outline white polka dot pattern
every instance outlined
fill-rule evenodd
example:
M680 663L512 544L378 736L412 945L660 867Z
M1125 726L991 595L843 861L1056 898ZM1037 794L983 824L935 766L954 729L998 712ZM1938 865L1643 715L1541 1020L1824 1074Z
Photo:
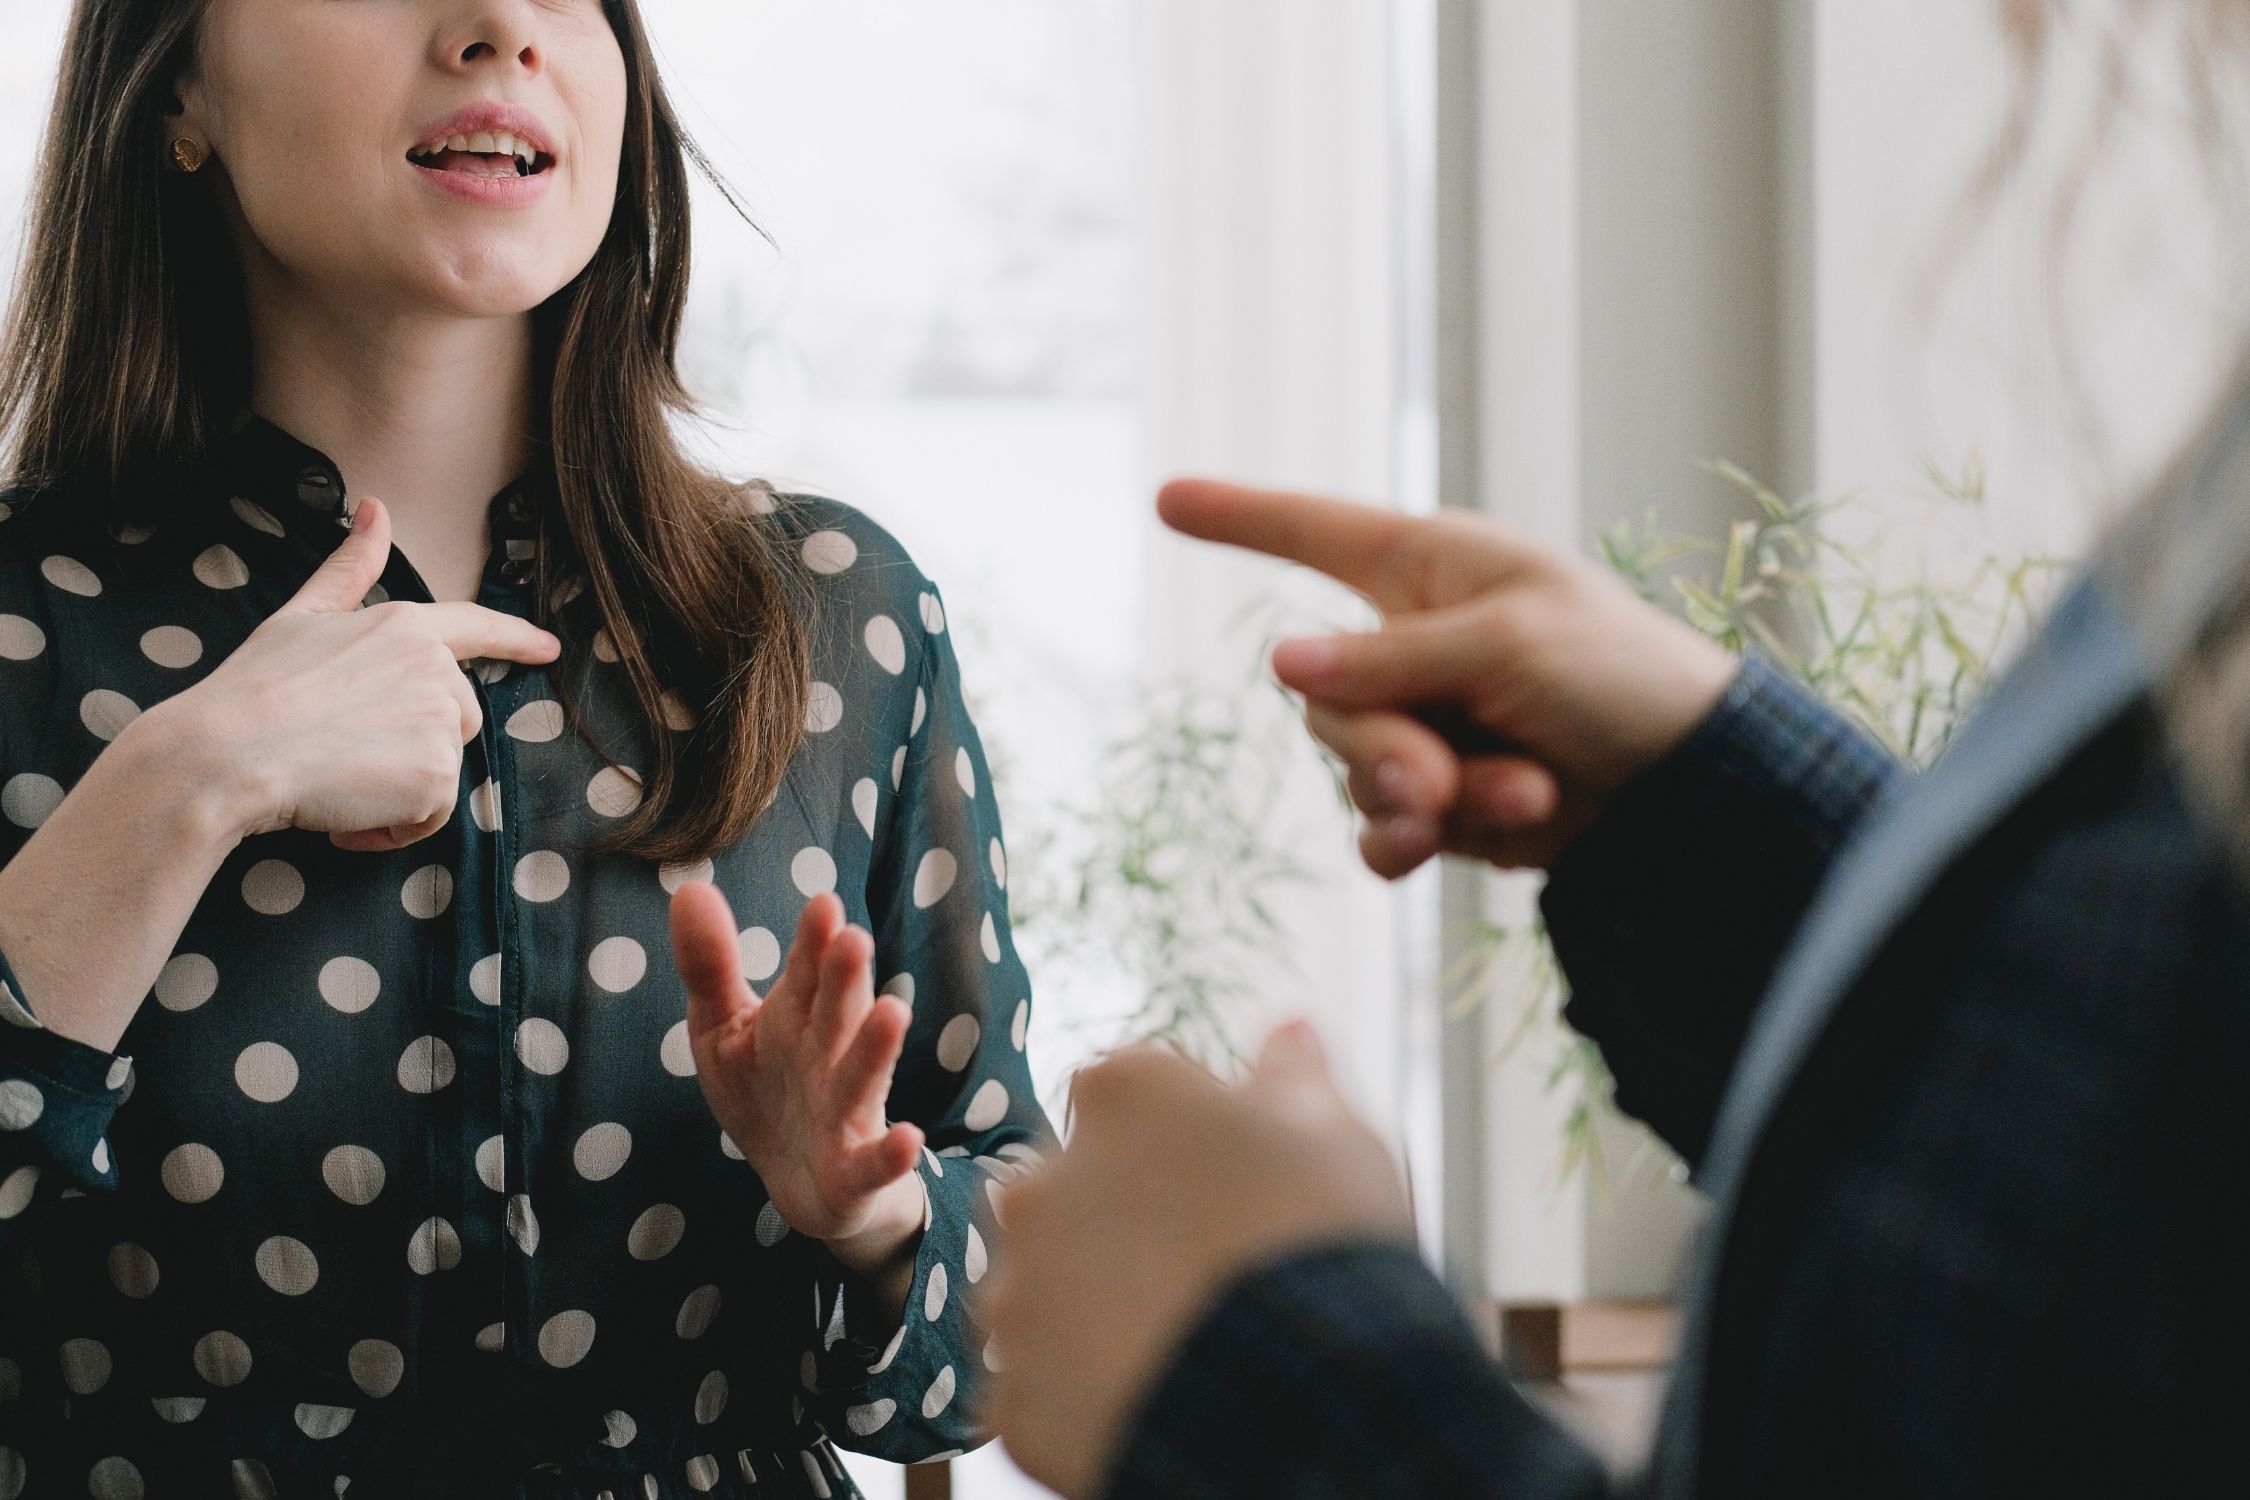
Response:
M36 830L67 795L60 782L49 776L27 772L12 776L4 783L0 783L0 814L17 827Z
M347 1355L347 1366L352 1380L364 1394L374 1399L385 1398L399 1385L404 1373L404 1356L396 1345L379 1338L365 1338L352 1345Z
M672 1252L680 1242L685 1233L685 1218L681 1211L671 1204L660 1203L651 1206L634 1221L627 1238L628 1251L635 1260L650 1261L661 1259Z
M120 1053L69 1091L0 1066L1 1221L122 1181L161 1194L162 1214L45 1220L108 1309L41 1350L42 1379L92 1406L128 1387L114 1310L190 1309L163 1358L191 1372L151 1402L160 1421L211 1426L210 1395L270 1397L279 1441L344 1456L416 1382L409 1359L527 1360L600 1378L669 1349L687 1386L660 1400L623 1386L603 1426L631 1493L720 1490L750 1459L724 1444L737 1425L796 1420L736 1364L742 1334L795 1326L808 1415L883 1458L968 1442L978 1359L963 1304L989 1269L984 1197L1040 1123L1025 1064L1026 988L1005 924L1009 867L937 592L879 527L831 502L790 497L761 511L796 550L813 592L802 739L776 796L730 843L647 858L589 848L644 807L650 733L693 734L729 687L688 677L637 630L609 624L582 579L568 575L545 607L565 641L572 713L563 712L563 669L472 657L462 679L485 713L459 760L459 799L430 836L391 851L342 850L320 830L284 827L240 841L150 985L143 1067ZM869 1372L824 1367L850 1354L842 1301L714 1115L697 1078L668 918L672 898L700 882L718 886L732 912L742 978L768 994L806 901L832 892L875 940L881 991L918 1008L896 1068L895 1106L930 1135L915 1172L929 1205L908 1315ZM346 491L332 466L253 422L274 471L217 491L206 522L127 528L124 555L47 544L0 557L0 715L59 731L18 742L0 780L0 832L19 841L51 819L87 756L218 662L341 536ZM95 1438L67 1489L105 1496L164 1491L144 1452ZM502 566L537 556L522 514L542 498L515 487L493 506L495 602ZM842 1471L816 1452L786 1457L793 1492L842 1493ZM644 725L618 642L657 672L660 724ZM278 1494L277 1473L246 1455L228 1469L237 1496ZM360 604L419 597L413 573L396 556ZM438 1340L401 1310L433 1296L456 1308ZM0 1021L36 1031L33 1005L0 991ZM0 1359L0 1399L26 1379ZM137 1087L156 1102L116 1114Z
M696 1069L685 1021L675 1022L665 1033L659 1049L661 1065L667 1073L677 1077L693 1077Z
M456 1267L461 1261L462 1248L458 1233L448 1219L434 1215L416 1228L408 1242L406 1256L409 1268L417 1275L426 1276Z
M270 916L284 915L296 909L304 899L306 887L302 876L293 865L281 859L265 859L252 866L243 876L242 891L244 901L253 911Z
M557 900L568 889L570 881L569 866L561 854L551 850L538 850L524 856L517 864L514 874L514 890L527 902L543 903Z
M159 1174L166 1191L179 1202L191 1204L205 1202L216 1196L223 1184L224 1170L219 1157L210 1147L199 1143L183 1143L167 1153L160 1163Z
M623 1168L631 1149L631 1134L625 1127L612 1121L591 1126L580 1136L573 1150L573 1161L578 1174L589 1182L607 1181Z
M275 1292L287 1296L300 1296L312 1290L319 1277L318 1261L310 1247L301 1240L278 1234L262 1242L255 1253L254 1262L259 1278Z
M505 1137L495 1133L481 1143L475 1154L475 1166L479 1180L491 1191L502 1194L506 1191L505 1168Z
M710 883L714 866L708 858L689 863L665 863L658 868L658 884L668 893L676 893L683 885L691 883Z
M642 796L640 779L629 769L605 767L588 781L586 797L589 807L601 817L611 819L627 817L638 808Z
M510 1236L523 1255L535 1255L540 1239L540 1227L528 1196L518 1193L509 1198L506 1206L504 1222Z
M128 1459L120 1455L112 1455L96 1462L88 1473L88 1492L93 1500L142 1500L146 1493L145 1484L139 1468Z
M212 1386L224 1388L235 1386L248 1378L252 1364L252 1352L240 1337L231 1332L220 1330L205 1334L194 1346L193 1363L198 1373Z
M13 613L0 613L0 658L16 661L29 661L37 658L45 649L46 639L44 631L31 619Z
M112 1371L111 1357L106 1347L95 1339L79 1337L66 1340L61 1347L61 1363L64 1382L73 1393L84 1396L92 1394L106 1386Z
M26 1130L38 1122L45 1112L45 1095L37 1084L27 1079L0 1079L0 1130L15 1131Z
M426 920L442 914L450 903L452 894L452 874L444 865L432 864L415 871L401 887L401 901L403 908L410 916Z
M862 1437L871 1436L889 1423L898 1408L896 1402L888 1397L874 1402L849 1408L846 1412L846 1425L853 1434Z
M638 941L628 936L619 935L604 939L594 947L588 961L589 974L599 988L614 995L630 990L640 983L648 964L647 954Z
M790 869L792 882L801 893L809 897L834 889L837 876L837 869L833 856L826 850L817 846L810 846L799 851L792 859Z
M162 667L177 670L194 665L203 655L203 645L194 632L183 627L169 625L152 628L141 637L140 644L143 653L153 662Z
M845 709L841 693L831 684L816 681L811 686L807 700L805 727L808 733L819 735L834 730L842 721Z
M958 876L958 861L949 850L939 848L926 851L917 867L912 895L915 907L925 909L938 903L952 888Z
M364 959L348 955L340 955L322 966L317 983L322 998L339 1011L352 1015L364 1010L374 1003L380 992L380 973Z
M181 953L168 960L154 984L153 992L160 1005L175 1012L189 1011L205 1003L216 993L218 978L216 967L208 957L193 953Z
M76 559L60 554L45 557L40 566L41 575L57 589L83 597L96 597L102 592L102 584L94 572Z
M561 1072L568 1062L569 1044L564 1034L553 1022L542 1017L533 1017L523 1022L517 1029L515 1043L516 1052L525 1067L534 1073L551 1076Z
M409 1093L430 1094L447 1087L455 1076L455 1058L450 1046L441 1039L433 1036L422 1036L412 1041L401 1054L395 1071L399 1085Z
M782 955L779 942L774 933L762 927L751 927L741 933L738 940L738 953L744 976L751 983L761 983L772 977L780 967Z
M141 712L139 705L123 694L107 689L97 689L87 693L81 701L80 718L87 730L97 738L106 741L114 740Z
M937 1042L937 1059L941 1067L952 1072L962 1072L973 1061L981 1035L980 1024L975 1016L964 1014L948 1022Z
M236 1060L234 1073L237 1084L245 1095L262 1103L278 1103L294 1092L299 1076L297 1061L287 1048L276 1042L258 1042L243 1050Z
M160 1270L153 1256L141 1244L122 1242L113 1248L108 1258L108 1268L111 1280L121 1294L134 1298L145 1298L154 1292L160 1282Z
M887 673L896 676L904 672L907 654L904 637L897 622L888 615L878 614L869 620L863 633L867 651Z
M193 576L206 586L215 590L229 590L242 587L249 582L249 571L240 556L231 548L222 543L208 548L198 555L192 567Z
M679 1338L690 1341L701 1338L709 1329L718 1311L721 1301L721 1290L715 1285L704 1285L692 1291L682 1303L674 1325Z
M524 705L507 719L505 730L512 739L533 744L542 744L560 737L565 727L565 718L561 703L551 699L539 699Z
M383 1189L386 1173L381 1161L370 1149L357 1145L338 1145L327 1153L322 1162L322 1176L329 1189L343 1202L356 1206L364 1206L374 1201Z
M802 545L802 553L807 567L817 574L834 575L850 568L858 558L858 547L849 535L839 530L822 530L807 537Z
M537 1346L542 1359L556 1368L569 1368L584 1359L592 1347L597 1332L595 1319L587 1311L573 1309L556 1313L543 1324L537 1337Z

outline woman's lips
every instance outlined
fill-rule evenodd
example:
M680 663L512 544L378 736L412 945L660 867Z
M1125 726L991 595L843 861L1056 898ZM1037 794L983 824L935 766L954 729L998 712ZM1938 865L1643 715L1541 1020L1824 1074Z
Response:
M504 206L526 204L543 196L554 173L551 168L520 176L512 162L473 153L446 151L430 158L409 158L409 166L431 185L467 201Z

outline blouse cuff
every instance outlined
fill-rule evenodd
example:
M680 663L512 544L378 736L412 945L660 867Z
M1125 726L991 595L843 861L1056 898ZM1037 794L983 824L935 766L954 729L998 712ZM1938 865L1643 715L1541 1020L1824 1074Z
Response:
M90 1192L113 1190L118 1178L105 1135L128 1088L131 1058L99 1049L47 1029L27 1006L15 975L0 954L0 1040L0 1171L11 1177L25 1165L55 1169L46 1188L52 1192L71 1185Z
M926 1149L916 1171L926 1193L926 1215L911 1287L903 1308L877 1307L861 1282L844 1275L822 1245L823 1268L818 1277L829 1313L818 1370L823 1398L841 1411L845 1431L836 1435L846 1447L894 1462L917 1463L967 1450L985 1437L968 1418L974 1402L971 1387L985 1368L981 1353L971 1349L970 1325L963 1315L965 1293L987 1270L986 1235L977 1222L999 1177L981 1159L961 1157L940 1158Z

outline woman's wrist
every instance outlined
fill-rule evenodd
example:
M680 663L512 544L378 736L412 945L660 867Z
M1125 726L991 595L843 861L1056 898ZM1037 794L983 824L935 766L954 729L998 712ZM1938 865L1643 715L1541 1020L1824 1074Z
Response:
M825 1240L830 1253L850 1273L864 1280L877 1281L902 1265L912 1267L928 1217L928 1197L918 1174L908 1173L882 1190L878 1207L869 1225L856 1233Z
M155 704L127 726L111 749L160 768L178 790L174 803L181 808L199 838L223 854L253 833L265 831L272 821L265 777L229 750L225 740L187 694Z

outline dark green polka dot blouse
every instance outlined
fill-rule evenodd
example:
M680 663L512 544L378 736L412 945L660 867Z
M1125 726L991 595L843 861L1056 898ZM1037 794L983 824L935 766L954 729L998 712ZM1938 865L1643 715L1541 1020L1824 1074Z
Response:
M695 868L578 852L635 805L638 786L565 729L552 684L564 670L601 740L629 766L647 743L613 647L567 582L552 624L566 651L552 667L472 663L484 714L449 827L392 854L343 852L318 832L289 829L245 839L223 864L114 1055L50 1033L0 953L0 1495L223 1495L828 1496L854 1492L830 1444L910 1463L974 1444L972 1386L985 1358L963 1303L987 1268L988 1196L1048 1139L1025 1059L1029 983L1009 938L1001 828L937 590L887 532L835 501L782 496L765 518L799 549L819 593L807 733L774 805L739 842ZM90 529L57 493L0 495L0 859L13 855L132 716L198 681L291 596L346 533L345 484L327 457L253 416L151 527ZM832 888L875 939L878 985L914 1007L889 1111L928 1132L921 1174L932 1208L903 1325L777 1214L700 1096L667 932L670 892L687 880L714 880L736 912L744 972L762 991L809 896ZM482 605L526 615L542 487L526 480L493 497ZM371 599L431 597L395 550ZM664 733L691 731L697 715L676 701Z

